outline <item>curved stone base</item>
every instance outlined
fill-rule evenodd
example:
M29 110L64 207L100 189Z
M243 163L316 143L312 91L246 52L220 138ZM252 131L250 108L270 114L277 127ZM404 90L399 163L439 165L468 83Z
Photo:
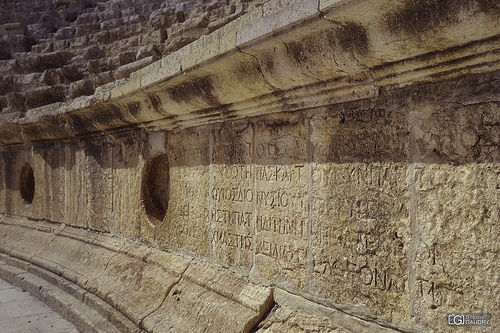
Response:
M4 216L0 221L0 277L24 289L44 302L70 321L82 332L276 332L298 332L310 330L327 331L340 328L347 331L396 332L392 329L384 327L289 293L279 288L273 288L253 282L248 278L222 268L180 255L158 250L109 235L71 227L61 224Z
M273 303L271 288L253 283L246 278L229 271L185 257L165 252L108 235L58 224L40 221L36 222L18 218L4 217L0 227L0 276L10 282L23 288L43 301L74 323L81 331L130 332L196 331L203 328L210 332L249 332L271 308Z
M0 276L15 285L27 291L48 305L64 317L72 322L80 331L87 332L142 332L137 326L108 304L97 297L65 279L39 267L32 265L25 261L21 260L2 254L0 257Z

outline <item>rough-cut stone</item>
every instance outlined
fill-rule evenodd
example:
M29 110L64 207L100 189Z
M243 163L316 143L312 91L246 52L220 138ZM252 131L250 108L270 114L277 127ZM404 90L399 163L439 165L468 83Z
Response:
M249 271L254 264L253 255L255 242L254 237L255 231L253 214L254 200L254 175L251 170L252 166L252 144L254 140L254 132L252 124L241 122L237 124L224 124L215 128L213 135L213 151L212 155L213 181L210 191L211 206L210 217L210 230L211 252L217 262L226 267L237 266Z
M18 110L25 108L29 109L61 101L69 101L82 95L92 95L97 86L107 83L100 80L93 80L103 73L114 70L114 79L127 77L133 72L151 63L151 59L166 55L215 30L214 26L208 23L217 21L217 29L238 18L249 10L267 1L262 0L222 2L216 1L203 2L188 0L169 2L158 0L152 0L141 3L135 1L111 0L103 2L91 0L82 2L67 2L54 4L50 1L43 1L36 4L32 1L5 2L0 18L1 44L0 62L15 61L16 66L7 72L15 77L21 73L42 72L50 68L57 69L58 75L57 81L37 78L32 81L39 91L35 91L24 83L12 87L17 93L29 89L30 97L25 101L20 99L11 107ZM84 77L88 79L77 87L74 82ZM119 67L113 61L119 56ZM69 72L63 69L69 66L74 69ZM55 85L62 91L56 94ZM3 104L0 112L6 112ZM127 53L127 60L122 56Z
M256 332L339 332L399 332L396 330L385 327L350 316L338 310L325 306L286 292L280 289L275 289L274 296L276 303L269 315L258 326Z
M141 228L143 237L167 247L182 248L203 257L209 257L208 232L208 208L209 196L208 192L209 180L209 139L207 131L188 132L182 133L173 133L166 137L157 133L150 137L150 155L154 156L162 153L168 156L169 164L164 172L169 174L169 194L168 207L164 221L155 221L156 227L149 221L144 221Z
M312 176L313 190L311 211L313 266L312 281L320 293L338 303L364 304L380 315L386 315L395 321L401 316L407 319L408 298L405 294L408 264L405 250L408 240L405 234L409 228L407 180L408 130L405 117L399 109L393 110L387 105L383 108L363 103L349 108L333 108L326 113L313 116L311 120L313 161ZM331 288L333 284L340 288Z
M309 231L308 200L310 192L309 184L308 143L303 138L308 136L308 123L305 117L299 114L285 117L272 117L258 121L254 123L255 138L253 143L252 152L255 165L252 171L254 182L254 218L256 231L255 252L257 270L262 277L270 280L303 288L307 280L307 264L309 252L308 235Z
M9 48L0 55L0 106L0 274L22 284L23 277L37 276L48 292L36 291L36 283L25 282L33 292L76 321L75 311L64 310L64 293L102 313L117 328L124 331L296 332L367 331L437 332L450 330L447 313L492 313L494 324L499 301L500 98L499 5L493 1L465 0L287 1L128 1L116 0L103 2L53 3L63 9L51 19L21 13L17 4L6 2L14 21L0 13L2 41ZM52 13L54 9L43 1L35 6L35 12ZM478 328L493 333L494 325Z

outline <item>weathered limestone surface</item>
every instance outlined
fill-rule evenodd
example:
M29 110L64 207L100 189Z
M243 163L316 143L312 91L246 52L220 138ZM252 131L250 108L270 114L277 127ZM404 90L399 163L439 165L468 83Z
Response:
M65 99L40 98L54 103L42 106L23 102L28 111L0 113L0 275L20 285L24 283L40 298L63 310L62 296L52 297L40 285L58 286L83 306L102 314L115 329L123 331L171 332L244 332L371 331L438 332L462 329L447 325L447 313L492 313L492 326L467 328L474 331L494 332L500 304L500 244L500 57L500 5L493 1L355 1L344 0L272 1L219 4L213 15L225 17L222 21L199 17L191 2L167 2L140 18L174 23L167 36L189 36L186 45L173 53L173 41L165 38L156 49L144 49L141 65L99 83L82 96L67 95L66 88L50 90L50 95L62 93ZM105 57L94 45L92 65L98 66ZM93 326L84 317L74 319L75 324ZM99 3L110 10L123 3ZM34 86L27 89L27 95L39 96Z
M22 269L16 274L22 276L26 271L43 278L64 289L66 284L74 285L69 293L91 307L102 313L101 305L94 305L86 298L94 295L112 306L115 312L108 315L109 325L118 331L139 331L138 326L150 332L179 331L207 330L212 332L227 331L249 331L269 308L272 303L270 288L256 284L243 277L202 262L197 262L187 257L172 254L93 231L70 227L59 224L40 222L36 230L28 221L21 221L8 217L2 217L1 232L3 236L0 263L7 267L0 270L7 280L17 281L7 263ZM41 287L35 294L55 308L58 302L48 299Z
M184 46L234 20L256 6L262 5L263 0L241 1L196 1L192 0L176 1L149 0L145 1L112 0L99 2L94 0L76 1L35 1L31 0L15 1L6 0L1 2L0 15L0 66L2 73L0 80L0 113L16 113L58 102L70 101L80 96L92 95L98 86L127 77L133 72Z

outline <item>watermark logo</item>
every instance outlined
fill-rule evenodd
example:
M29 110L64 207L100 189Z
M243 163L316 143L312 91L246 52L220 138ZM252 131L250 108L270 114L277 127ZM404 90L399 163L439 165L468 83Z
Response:
M447 315L447 324L450 326L491 326L491 314L487 313L452 313Z

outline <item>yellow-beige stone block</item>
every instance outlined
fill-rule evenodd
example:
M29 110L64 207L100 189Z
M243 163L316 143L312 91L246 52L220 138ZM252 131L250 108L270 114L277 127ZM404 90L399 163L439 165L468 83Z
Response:
M214 292L208 291L204 288L187 280L183 279L175 286L171 290L159 309L149 316L143 322L144 328L152 332L164 332L170 329L178 331L197 331L201 326L207 332L249 332L258 318L257 313L248 308L233 301ZM163 318L171 318L167 321Z
M226 267L238 267L249 271L254 265L255 230L254 223L254 204L255 196L254 187L253 156L254 129L252 125L246 122L226 123L214 128L211 166L212 178L210 188L210 204L209 219L211 255L214 261Z
M257 268L260 276L272 281L303 288L307 280L307 264L309 253L309 245L308 241L309 231L309 175L308 150L307 140L308 134L308 121L299 114L283 117L274 117L267 119L262 119L254 123L256 135L253 148L254 160L253 175L255 179L254 196L256 232L256 248L255 252Z
M408 232L410 227L407 176L407 132L404 127L404 115L398 110L387 109L376 111L362 104L350 110L338 109L323 115L319 114L311 119L311 140L314 163L312 167L311 244L313 266L311 278L319 293L338 304L357 304L366 308L367 312L375 314L392 322L404 323L409 316L408 267L407 248L412 237Z
M159 244L185 250L203 257L208 257L208 226L209 214L208 210L209 204L209 147L210 141L209 131L189 131L169 134L166 140L166 152L169 163L167 172L169 173L169 194L168 207L164 220L154 228L155 239Z
M140 224L137 218L144 216L141 189L143 178L142 173L137 171L143 169L145 162L142 152L144 151L144 138L139 135L136 137L126 136L116 138L112 146L113 151L112 186L112 192L113 212L109 223L111 233L120 235L129 238L140 238Z

